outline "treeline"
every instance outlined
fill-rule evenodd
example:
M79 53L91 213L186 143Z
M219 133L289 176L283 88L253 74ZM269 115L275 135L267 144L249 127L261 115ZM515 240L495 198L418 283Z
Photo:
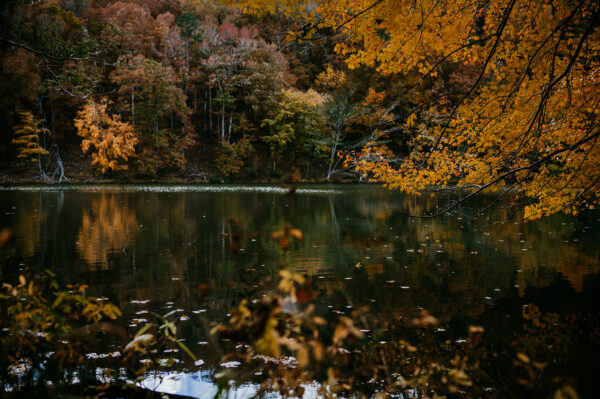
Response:
M290 40L289 33L303 30L302 22L282 14L250 17L227 5L199 0L110 1L106 0L60 0L32 2L4 2L0 32L0 120L1 126L0 147L5 181L13 172L48 181L105 177L154 179L172 176L210 181L235 180L304 180L361 179L343 160L345 151L360 151L366 144L385 145L400 154L410 141L410 124L396 124L399 117L405 120L410 104L422 100L423 93L409 90L411 75L382 77L366 66L349 71L334 49L344 34L325 30L310 40ZM400 99L390 94L404 92Z

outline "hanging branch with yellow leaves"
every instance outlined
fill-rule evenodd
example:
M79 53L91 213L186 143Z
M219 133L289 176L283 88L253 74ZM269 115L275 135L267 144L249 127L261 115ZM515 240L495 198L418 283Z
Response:
M567 1L482 0L478 1L403 0L399 1L346 0L337 2L277 1L277 6L294 16L308 21L310 32L342 29L348 39L336 44L336 51L345 57L349 68L368 66L383 75L408 74L419 77L416 84L433 85L442 89L431 95L440 101L430 103L426 112L440 115L437 123L410 115L405 125L416 128L417 134L411 142L410 152L399 165L381 159L359 158L361 172L370 174L372 180L414 194L433 186L463 189L468 192L441 213L449 211L479 192L505 189L505 195L513 193L524 199L525 218L531 220L562 211L575 214L598 203L600 191L600 151L598 147L600 103L600 3L591 0ZM248 0L236 3L244 12L257 13L270 11L267 0ZM445 70L447 76L437 76Z

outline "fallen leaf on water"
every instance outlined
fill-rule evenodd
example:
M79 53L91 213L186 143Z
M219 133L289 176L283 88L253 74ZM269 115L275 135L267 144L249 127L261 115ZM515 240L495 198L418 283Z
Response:
M529 357L528 356L520 352L516 355L519 360L524 363L529 363L530 361Z
M484 331L484 328L480 326L476 326L472 325L470 327L469 325L469 330L468 330L470 334L481 333L485 332Z
M301 230L292 228L289 231L290 235L299 240L302 240L303 238L303 234Z

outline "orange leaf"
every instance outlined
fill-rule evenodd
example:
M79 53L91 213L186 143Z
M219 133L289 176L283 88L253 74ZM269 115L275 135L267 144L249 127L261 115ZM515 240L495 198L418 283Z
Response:
M289 231L290 235L291 235L295 238L299 240L302 240L303 238L303 234L301 230L292 228Z

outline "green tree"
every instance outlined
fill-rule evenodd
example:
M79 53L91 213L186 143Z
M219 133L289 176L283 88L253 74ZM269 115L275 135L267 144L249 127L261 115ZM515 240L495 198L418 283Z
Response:
M325 128L323 117L319 109L326 99L323 95L311 89L305 92L295 89L284 89L281 93L281 97L277 109L272 117L263 120L262 126L269 128L269 134L262 137L263 141L268 144L273 160L273 170L276 170L276 162L280 160L285 156L292 168L303 162L309 174L311 161L315 158L322 155L323 149L318 140L322 135Z

